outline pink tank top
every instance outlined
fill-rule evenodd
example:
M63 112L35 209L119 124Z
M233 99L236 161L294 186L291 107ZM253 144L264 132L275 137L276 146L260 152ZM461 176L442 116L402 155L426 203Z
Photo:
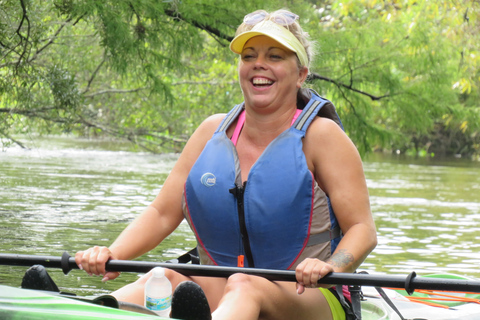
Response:
M235 146L236 146L238 139L245 122L245 110L243 110L239 116L238 119L237 124L236 126L233 134L231 140ZM302 111L301 109L297 109L293 118L291 124L292 125L301 113Z

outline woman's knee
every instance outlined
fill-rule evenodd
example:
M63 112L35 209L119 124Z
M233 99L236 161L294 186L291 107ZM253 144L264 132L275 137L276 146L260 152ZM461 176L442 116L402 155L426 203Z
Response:
M262 283L265 279L258 277L239 273L231 275L228 279L225 289L225 293L232 292L236 292L241 294L244 293L248 294L250 296L255 295L261 291Z

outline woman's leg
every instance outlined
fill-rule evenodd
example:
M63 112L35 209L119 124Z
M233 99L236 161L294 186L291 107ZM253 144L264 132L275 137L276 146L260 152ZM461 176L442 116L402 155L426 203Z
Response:
M203 277L195 277L197 276L188 277L169 269L165 269L167 278L170 280L174 291L178 284L184 281L193 281L200 285L204 292L209 302L210 309L213 311L217 308L219 302L222 297L227 280L223 278ZM112 294L117 300L143 305L144 303L144 289L146 281L150 278L151 274L151 271L136 281L123 287L112 293Z
M213 319L222 319L220 320L233 319L239 320L248 319L274 319L278 320L283 319L299 319L304 320L312 319L332 320L332 315L329 306L325 298L319 289L308 289L301 295L297 295L296 290L295 283L279 282L272 282L263 278L259 277L242 274L235 274L229 278L226 286L224 295L217 310L213 314Z
M238 274L232 275L229 279L206 277L187 277L166 268L166 274L174 288L182 281L194 281L202 287L209 302L210 308L213 312L213 319L227 320L232 319L238 320L247 319L273 319L277 320L284 319L299 319L304 320L312 319L332 320L330 308L325 298L319 289L308 289L301 295L296 294L295 282L272 282L260 277ZM112 293L119 300L144 305L144 286L151 273L147 273L138 280Z

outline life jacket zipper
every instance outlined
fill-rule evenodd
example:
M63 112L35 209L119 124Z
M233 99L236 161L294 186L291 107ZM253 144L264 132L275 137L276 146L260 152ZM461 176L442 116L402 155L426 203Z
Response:
M242 186L234 185L236 186L228 191L233 194L237 201L238 214L239 220L240 231L245 254L249 267L253 268L254 264L253 257L251 249L247 230L246 226L244 204L244 195L247 182L245 181Z

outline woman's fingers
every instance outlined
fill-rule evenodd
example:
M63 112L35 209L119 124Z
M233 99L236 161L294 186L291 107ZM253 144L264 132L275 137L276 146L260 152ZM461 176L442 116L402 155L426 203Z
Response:
M83 251L77 252L75 256L75 260L79 268L84 270L90 275L102 275L105 277L101 280L105 281L115 279L120 274L117 272L106 272L105 265L107 261L111 259L115 259L112 253L107 247L102 247L96 246Z
M78 251L75 255L75 261L80 270L83 270L82 259L84 252L85 251Z
M108 261L112 258L112 254L108 248L106 247L98 247L97 251L96 270L98 275L104 275L106 274L106 270L105 266Z
M106 282L106 281L115 279L116 278L120 275L120 272L107 272L102 279L102 282Z
M305 291L305 287L297 282L296 284L297 294L301 295Z
M331 265L317 259L306 258L296 269L297 289L297 293L302 294L306 288L312 288L319 287L318 282L321 278L330 273L334 271Z
M334 270L333 266L327 263L325 263L321 269L319 275L319 279L323 278L325 276L330 273L334 272Z
M75 260L79 268L83 270L89 274L91 274L90 267L90 262L89 264L90 259L91 249L86 249L88 250L77 252L75 256Z

